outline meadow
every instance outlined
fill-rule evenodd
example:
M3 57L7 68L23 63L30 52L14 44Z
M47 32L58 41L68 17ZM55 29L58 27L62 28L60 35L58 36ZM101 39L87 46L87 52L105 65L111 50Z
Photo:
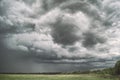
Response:
M103 76L95 74L53 74L55 75L47 74L0 74L0 80L120 80L120 78L118 77Z

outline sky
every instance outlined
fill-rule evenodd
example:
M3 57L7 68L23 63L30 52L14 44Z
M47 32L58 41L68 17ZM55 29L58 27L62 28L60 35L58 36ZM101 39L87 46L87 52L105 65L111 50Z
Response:
M46 72L60 72L83 71L88 70L101 69L115 66L116 61L120 59L120 4L120 0L0 0L0 73L7 72L27 73Z

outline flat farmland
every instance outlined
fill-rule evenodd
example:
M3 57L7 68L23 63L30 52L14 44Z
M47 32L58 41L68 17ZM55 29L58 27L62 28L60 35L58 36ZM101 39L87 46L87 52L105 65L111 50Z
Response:
M120 80L120 78L117 77L103 76L98 75L94 74L53 74L55 75L51 74L53 75L49 74L0 74L0 80Z

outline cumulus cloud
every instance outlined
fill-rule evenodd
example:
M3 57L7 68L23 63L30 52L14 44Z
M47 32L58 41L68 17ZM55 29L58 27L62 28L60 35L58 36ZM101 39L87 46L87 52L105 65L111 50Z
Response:
M119 25L119 11L118 11L120 7L119 5L120 1L118 0L112 1L114 0L103 0L105 1L99 0L75 0L77 1L69 0L35 0L37 1L29 0L1 0L0 3L0 38L2 38L0 42L5 47L3 48L14 52L18 51L17 52L16 54L22 53L26 54L22 57L26 56L36 64L39 63L60 64L73 64L78 63L81 65L91 65L91 67L86 67L89 69L95 68L99 68L113 66L115 62L120 56L120 52L119 47L120 47L119 32L120 32ZM78 69L79 64L77 67L73 66L73 67ZM104 66L105 63L108 66ZM110 5L107 4L109 3ZM55 70L58 71L60 70Z

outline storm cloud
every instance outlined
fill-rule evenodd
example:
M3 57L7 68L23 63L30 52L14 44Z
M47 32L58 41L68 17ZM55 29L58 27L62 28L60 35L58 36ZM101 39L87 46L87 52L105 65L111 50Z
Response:
M120 11L119 13L120 5L119 7L120 1L118 0L74 0L76 1L70 0L16 0L0 0L0 56L0 68L0 72L52 72L67 71L88 70L100 68L112 67L119 58L120 56L120 35L119 37L120 31L119 23Z

